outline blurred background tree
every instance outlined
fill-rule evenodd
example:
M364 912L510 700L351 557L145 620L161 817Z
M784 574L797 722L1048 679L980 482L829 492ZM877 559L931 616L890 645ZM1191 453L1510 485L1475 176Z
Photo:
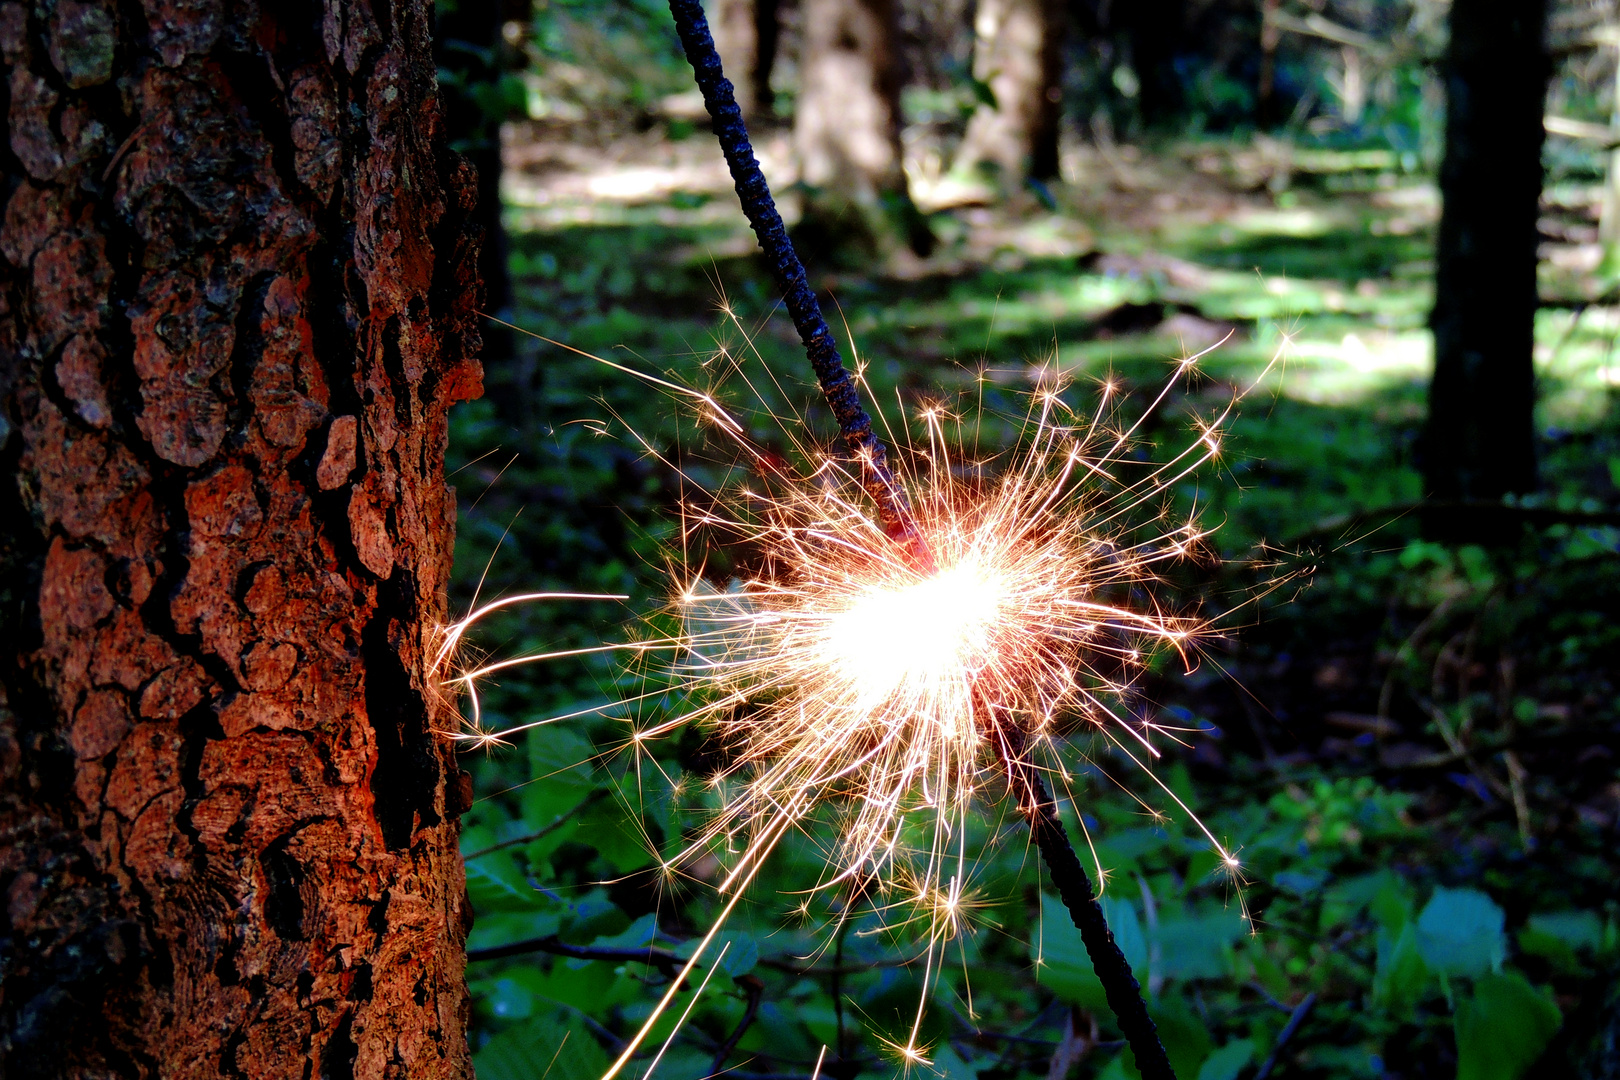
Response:
M1147 817L1109 779L1133 780L1104 747L1081 742L1071 827L1085 822L1111 875L1111 918L1130 946L1175 1061L1187 1079L1615 1076L1620 930L1615 850L1620 844L1620 425L1615 408L1620 309L1613 250L1619 13L1613 0L1498 5L1477 0L894 0L717 0L710 12L765 168L889 415L938 401L988 409L974 449L991 456L1015 437L1020 390L1061 375L1077 409L1103 375L1151 398L1176 356L1223 341L1196 382L1141 419L1144 455L1160 452L1289 342L1289 362L1232 431L1224 470L1177 488L1175 511L1206 510L1224 563L1183 583L1224 610L1282 571L1311 569L1310 587L1269 593L1243 609L1197 673L1156 672L1137 710L1193 734L1158 773L1243 854L1260 932L1248 936L1188 823ZM831 437L742 218L660 0L539 0L499 28L509 96L497 108L514 320L529 330L738 397L725 360L755 349L781 380L772 407L802 409L811 438ZM645 1015L675 956L714 914L708 886L661 888L648 869L691 819L715 752L696 732L660 760L675 786L633 796L608 721L582 720L469 764L479 793L464 839L473 907L473 1039L484 1080L537 1077L555 1053L586 1078ZM731 476L665 403L560 349L522 336L452 434L463 511L455 599L534 587L631 593L644 611L659 599L681 477L585 420L626 423L706 484ZM658 1075L808 1076L824 1044L828 1077L899 1074L883 1043L922 988L901 944L880 936L857 896L799 897L821 855L809 839L773 862L735 928L744 958L720 973ZM1130 1076L1109 1013L1017 843L989 818L972 826L980 926L933 998L934 1068L951 1077ZM485 700L492 725L588 708L619 697L631 683L609 663L581 662L507 680ZM598 643L625 632L619 607L513 611L480 641L502 652ZM707 576L722 588L747 553L713 547ZM849 905L856 915L826 954L822 925ZM780 448L782 435L757 417L755 437Z
M1452 0L1444 75L1447 83L1446 146L1439 181L1443 209L1439 225L1434 309L1435 361L1423 447L1426 493L1432 500L1498 502L1505 493L1526 494L1536 490L1533 340L1538 299L1536 226L1542 185L1543 103L1549 70L1544 31L1546 11L1542 3L1493 3L1488 0ZM1465 520L1468 511L1435 509L1427 516L1431 532L1465 540L1514 535L1497 516L1489 526Z

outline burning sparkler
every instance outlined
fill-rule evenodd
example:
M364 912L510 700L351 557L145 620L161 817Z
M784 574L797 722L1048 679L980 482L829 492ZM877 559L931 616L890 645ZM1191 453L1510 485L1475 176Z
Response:
M759 447L718 397L615 364L684 401L749 472L748 484L711 490L642 437L642 446L687 482L669 613L681 631L594 647L653 664L660 694L672 682L692 705L677 715L627 720L623 746L641 769L659 769L657 745L696 724L724 749L725 762L709 780L722 804L661 867L671 876L719 852L726 909L687 962L693 971L774 847L823 806L842 812L824 877L807 888L881 895L921 937L925 985L937 977L946 943L964 935L972 869L965 842L974 805L1009 800L1029 819L1056 882L1068 892L1091 888L1058 822L1047 782L1067 794L1071 781L1060 751L1064 734L1093 731L1121 756L1148 765L1174 733L1130 714L1123 705L1152 657L1170 650L1192 665L1209 623L1177 603L1162 577L1171 563L1202 557L1206 530L1193 518L1173 518L1165 505L1170 490L1220 454L1221 433L1237 401L1194 429L1182 451L1156 464L1139 456L1140 426L1198 364L1186 358L1134 424L1121 421L1122 391L1113 381L1101 383L1088 413L1073 412L1067 386L1051 378L1028 395L1018 445L1000 454L980 454L965 436L970 424L936 403L916 412L902 435L891 481L906 501L907 528L893 531L870 508L860 464L795 441L791 456ZM483 744L583 715L572 713L497 732L479 729L478 686L505 668L579 654L575 650L499 660L461 670L451 681L470 695L470 730L456 737ZM712 582L700 557L718 542L753 553L746 576ZM530 594L489 603L449 629L440 657L449 666L467 629L495 609L537 599L591 598L569 594ZM904 1060L923 1061L921 999L908 1036L895 1047ZM591 713L636 716L634 699ZM716 357L751 383L755 376L735 356ZM1237 860L1206 828L1205 836L1233 871ZM802 417L772 417L790 441ZM668 1007L687 972L682 971L659 1008ZM630 1061L638 1036L613 1071Z
M784 288L785 299L849 452L847 458L800 446L796 462L761 450L715 396L601 360L686 400L752 469L753 487L705 492L691 475L682 539L724 537L760 553L750 573L734 582L710 583L702 560L682 559L672 608L681 632L587 650L515 658L465 669L450 681L470 695L473 731L461 737L488 742L525 729L489 732L479 729L478 683L506 667L586 651L622 650L636 657L664 657L665 671L695 704L679 715L630 724L624 743L640 768L659 767L650 749L662 738L700 724L730 755L710 782L724 794L720 808L662 868L672 876L706 853L733 853L718 885L725 907L604 1080L623 1070L704 956L771 851L821 806L839 806L843 821L819 889L905 896L905 923L921 927L925 987L936 979L945 943L962 933L967 905L967 819L976 797L989 790L1019 807L1075 920L1145 1077L1173 1077L1137 988L1056 812L1046 777L1067 792L1069 776L1056 749L1064 724L1090 729L1135 762L1159 756L1154 739L1172 735L1121 707L1150 657L1170 649L1190 662L1208 625L1167 598L1161 575L1167 564L1198 556L1206 534L1193 518L1172 522L1160 504L1175 485L1219 454L1221 432L1239 395L1170 460L1146 465L1135 457L1137 427L1117 422L1118 389L1106 382L1090 415L1074 415L1056 382L1032 393L1022 443L1005 460L964 454L959 422L938 406L921 411L893 463L860 404L858 384L845 370L757 168L696 0L670 1L749 217ZM466 629L509 598L475 611L447 632L440 662L451 666ZM926 1061L920 1000L909 1035L894 1047L906 1063ZM1235 874L1236 858L1205 828L1205 837Z

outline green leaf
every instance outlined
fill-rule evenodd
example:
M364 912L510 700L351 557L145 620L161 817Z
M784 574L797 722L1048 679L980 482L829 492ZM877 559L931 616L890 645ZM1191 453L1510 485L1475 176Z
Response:
M530 989L519 981L505 977L491 980L480 980L469 985L469 989L494 1016L504 1020L522 1019L530 1016L533 1010L534 996Z
M527 939L549 936L559 931L564 912L562 907L551 900L552 907L523 912L477 912L475 924L467 943L468 950L493 947Z
M520 1025L500 1033L473 1056L478 1080L597 1080L607 1070L609 1063L601 1048L584 1028L565 1026L552 1017L534 1017Z
M1118 945L1126 960L1139 979L1145 978L1148 968L1149 948L1135 905L1127 898L1115 895L1106 895L1100 900L1104 915ZM1080 931L1073 928L1072 920L1064 907L1062 916L1078 940Z
M580 837L588 837L589 843L616 873L623 874L646 867L656 859L640 827L639 816L615 799L601 799L581 813L579 831Z
M496 851L466 863L467 889L476 912L484 912L525 910L549 904L547 898L530 884L510 851Z
M1150 1011L1173 1072L1179 1077L1198 1077L1202 1064L1211 1053L1212 1040L1205 1025L1191 1010L1180 995L1166 995ZM1133 1054L1128 1049L1121 1057L1122 1073L1133 1080L1140 1076Z
M1373 1002L1398 1018L1408 1017L1429 984L1431 974L1418 946L1416 929L1410 924L1393 935L1383 928L1378 932L1377 959L1372 988Z
M1036 978L1064 1001L1093 1009L1107 1008L1106 996L1079 933L1062 901L1048 894L1042 894L1040 939L1031 945L1040 960ZM1121 898L1104 898L1104 911L1118 944L1140 979L1146 975L1147 945L1134 909L1128 900Z
M1254 1043L1248 1039L1235 1039L1212 1052L1205 1060L1196 1075L1196 1080L1236 1080L1239 1074L1252 1060L1254 1055Z
M1395 901L1378 920L1381 924L1397 922L1403 925L1410 916L1409 901L1405 910L1401 912L1399 902L1404 884L1397 874L1387 868L1371 873L1337 881L1324 891L1318 925L1321 930L1328 930L1351 921L1378 900L1388 897L1384 902Z
M1483 975L1475 984L1473 996L1460 1002L1454 1020L1458 1058L1457 1080L1518 1080L1536 1060L1561 1024L1561 1014L1556 1004L1515 971Z
M723 948L726 952L720 963L720 970L733 977L738 977L747 973L757 965L759 954L757 942L753 934L745 931L718 933L705 951L700 965L705 969L712 964ZM673 951L682 958L689 958L698 946L698 938L683 943Z
M1213 1041L1205 1025L1179 994L1166 994L1151 1011L1161 1040L1174 1072L1180 1077L1197 1077L1203 1063L1211 1052Z
M596 786L590 764L595 752L591 745L576 732L560 724L548 724L529 730L528 741L531 782L522 788L520 798L524 822L534 832L549 825L578 806Z
M643 948L651 944L656 933L656 914L649 913L642 916L631 923L628 927L616 934L599 936L592 942L592 946L597 948L626 949Z
M1369 902L1369 912L1382 929L1394 938L1398 936L1411 920L1413 913L1413 901L1410 888L1404 878L1390 872L1382 881Z
M934 1074L946 1080L976 1080L977 1072L947 1042L933 1051L931 1055Z
M1418 949L1430 969L1444 976L1475 977L1500 968L1505 953L1504 912L1489 896L1476 890L1438 888L1419 916L1416 924Z
M1600 951L1603 941L1603 922L1596 912L1573 910L1561 912L1530 915L1527 930L1557 939L1573 950Z
M1229 974L1228 947L1249 932L1240 912L1234 907L1192 914L1163 916L1153 937L1160 947L1161 973L1167 978L1186 980L1220 978Z
M649 1080L707 1080L714 1075L712 1065L713 1055L691 1047L672 1046L660 1061L657 1069Z
M534 994L577 1009L588 1015L598 1015L613 1004L622 1004L639 999L644 988L642 982L632 974L621 974L614 964L606 962L590 962L581 964L560 961L553 964L549 972L539 974L528 985Z
M1586 950L1596 952L1602 949L1604 927L1602 921L1595 913L1584 911L1563 912L1531 915L1527 926L1518 932L1517 941L1522 952L1544 958L1559 971L1566 974L1579 974L1585 969L1577 953Z

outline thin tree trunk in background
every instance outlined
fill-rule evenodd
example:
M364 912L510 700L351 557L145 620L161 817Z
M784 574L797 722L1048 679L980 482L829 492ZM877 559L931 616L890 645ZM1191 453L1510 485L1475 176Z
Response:
M445 127L453 149L475 167L479 196L470 218L481 232L479 270L483 286L482 309L510 322L512 294L508 265L509 250L501 217L501 126L506 117L500 90L509 52L502 33L506 21L528 22L531 12L527 0L458 0L453 4L440 4L435 32L435 59L441 71L449 75L441 83ZM482 328L485 363L499 364L513 354L512 332L498 323L486 322Z
M1257 83L1256 108L1258 124L1262 127L1271 127L1278 119L1276 87L1276 63L1281 34L1276 18L1280 4L1278 0L1261 0L1261 25L1259 41L1261 58Z
M734 96L745 120L757 118L761 110L759 70L761 65L760 14L755 0L706 0L706 15L723 67L733 85Z
M1421 452L1427 495L1434 500L1492 500L1535 488L1533 332L1537 305L1537 220L1542 178L1543 108L1549 65L1543 42L1546 8L1540 0L1454 0L1450 15L1450 40L1445 66L1448 106L1440 184L1443 206L1438 239L1435 307L1430 318L1435 340L1435 367ZM1468 539L1479 525L1434 512L1427 523L1430 531Z
M1620 148L1609 149L1603 199L1600 208L1600 240L1604 253L1604 269L1611 271L1620 263ZM1617 55L1612 94L1610 127L1611 132L1620 131L1620 55ZM1611 26L1605 29L1620 30L1620 26Z
M442 475L448 404L479 393L476 248L463 228L476 194L472 172L444 152L426 0L150 5L59 1L55 6L0 3L10 122L0 243L0 378L6 535L0 554L0 837L0 1074L21 1077L467 1078L464 886L456 839L468 789L436 727L446 724L428 667L435 626L443 618L456 505Z
M1183 103L1183 93L1175 67L1175 57L1189 18L1189 0L1133 0L1115 5L1115 16L1130 42L1131 60L1138 83L1137 105L1142 121L1150 126L1178 121Z
M808 186L805 214L794 235L807 257L815 258L842 247L872 248L881 244L885 217L902 221L914 249L928 246L927 230L911 204L903 167L897 13L894 0L802 0L803 32L800 63L800 87L795 109L794 139L803 183Z
M980 0L975 21L974 78L990 86L996 107L981 104L970 121L957 161L958 168L989 162L998 166L1005 182L1014 186L1027 177L1045 181L1057 176L1064 26L1064 11L1059 0Z
M753 75L755 107L763 115L768 116L774 113L775 100L772 79L781 38L781 0L754 0L755 18L756 58Z

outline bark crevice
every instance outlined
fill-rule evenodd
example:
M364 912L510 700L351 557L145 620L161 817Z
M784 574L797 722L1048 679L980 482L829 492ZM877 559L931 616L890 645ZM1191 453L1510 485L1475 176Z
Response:
M372 8L361 2L171 6L160 21L131 0L109 5L107 69L59 71L51 21L15 0L0 0L1 97L11 122L0 156L0 458L0 508L16 525L0 543L0 837L0 1072L13 1076L466 1077L463 882L445 781L454 753L436 737L428 656L448 577L455 504L441 472L448 405L476 390L476 242L465 235L465 171L443 148L426 0Z

